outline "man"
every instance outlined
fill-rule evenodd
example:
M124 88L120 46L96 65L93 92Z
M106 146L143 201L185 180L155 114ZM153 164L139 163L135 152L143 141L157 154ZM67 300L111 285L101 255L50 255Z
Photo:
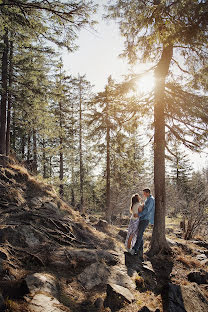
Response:
M139 220L139 224L138 228L137 239L135 244L131 251L131 253L132 255L137 254L139 255L139 258L142 262L143 260L143 236L144 232L147 227L149 223L152 224L154 223L155 202L155 201L154 197L150 194L150 189L146 188L143 190L143 194L146 199L144 203L143 210L139 214L140 219Z

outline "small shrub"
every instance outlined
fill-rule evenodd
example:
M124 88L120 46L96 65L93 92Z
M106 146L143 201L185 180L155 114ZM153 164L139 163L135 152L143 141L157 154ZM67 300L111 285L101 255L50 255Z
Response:
M142 277L139 275L138 274L135 278L136 289L140 291L141 292L147 291L146 290L146 288L145 283L143 277Z

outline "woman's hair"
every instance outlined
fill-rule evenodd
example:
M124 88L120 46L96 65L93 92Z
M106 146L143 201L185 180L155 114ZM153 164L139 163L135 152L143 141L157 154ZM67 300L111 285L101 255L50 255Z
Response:
M140 196L138 194L134 194L136 195L133 195L131 201L130 212L132 212L133 205L139 202L140 200Z

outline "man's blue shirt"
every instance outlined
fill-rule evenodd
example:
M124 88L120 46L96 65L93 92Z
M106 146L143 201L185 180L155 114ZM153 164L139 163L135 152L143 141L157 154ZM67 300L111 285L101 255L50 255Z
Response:
M142 212L140 213L139 214L140 220L149 220L150 224L154 224L154 220L155 204L155 200L153 196L151 195L148 197L147 198L144 203L144 208Z

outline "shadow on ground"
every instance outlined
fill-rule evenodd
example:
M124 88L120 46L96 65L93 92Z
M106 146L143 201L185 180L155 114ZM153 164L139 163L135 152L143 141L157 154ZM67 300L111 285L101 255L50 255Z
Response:
M184 304L180 285L172 284L171 279L171 274L173 267L173 260L171 256L161 257L153 257L147 260L150 261L141 262L138 258L138 256L132 256L128 253L125 253L125 264L127 268L127 272L130 277L134 275L136 270L138 275L138 279L136 280L137 290L140 292L152 291L157 295L161 294L163 309L164 312L185 312L186 310Z

